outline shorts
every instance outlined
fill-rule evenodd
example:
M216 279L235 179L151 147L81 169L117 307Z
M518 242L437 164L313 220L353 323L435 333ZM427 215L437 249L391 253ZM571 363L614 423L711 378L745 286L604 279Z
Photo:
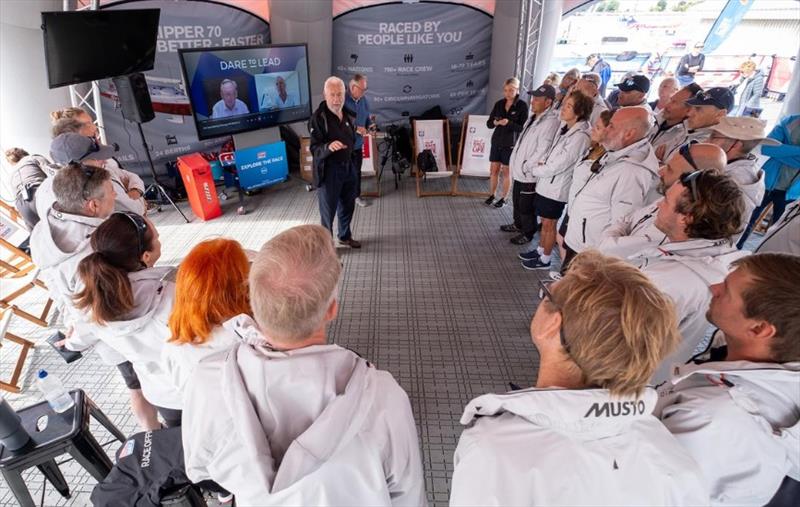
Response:
M561 216L567 203L558 201L545 197L544 197L537 193L534 198L534 205L537 216L547 219L558 220Z
M119 370L128 389L134 390L137 389L141 389L141 385L139 381L138 377L133 367L131 362L127 361L117 365L118 370Z
M490 162L500 162L502 165L509 166L510 156L513 150L513 147L502 148L498 148L492 145L490 149L490 154L489 158Z

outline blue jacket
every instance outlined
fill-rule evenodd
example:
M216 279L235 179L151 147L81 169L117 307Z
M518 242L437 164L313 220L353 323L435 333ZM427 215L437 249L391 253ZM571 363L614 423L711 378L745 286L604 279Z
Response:
M788 166L800 171L800 121L800 115L790 115L778 122L768 136L784 144L777 146L762 146L761 151L763 155L770 157L762 166L765 173L765 185L767 190L772 190L776 185L782 166ZM789 201L800 198L800 175L797 175L787 191L786 200Z
M356 127L361 127L368 128L370 125L370 113L368 101L364 95L357 101L355 101L348 90L346 94L345 107L356 114ZM354 146L354 150L360 150L363 146L363 137L356 132Z

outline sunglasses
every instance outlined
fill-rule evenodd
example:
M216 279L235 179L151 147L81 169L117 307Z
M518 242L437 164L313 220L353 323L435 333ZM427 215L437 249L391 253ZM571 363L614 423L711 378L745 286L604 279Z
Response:
M697 181L704 172L697 170L690 173L688 172L681 175L679 180L682 185L686 187L690 188L692 199L695 203L698 199Z
M73 162L70 164L80 167L85 177L82 187L81 195L84 200L88 201L90 199L87 195L87 187L93 176L95 175L96 169L95 167L83 165L77 162Z
M552 294L549 289L549 286L555 282L550 280L546 281L538 280L537 279L539 287L538 296L540 301L546 299L555 307L560 311L560 309L553 299ZM563 331L563 326L561 326L559 331L560 337L560 342L562 347L568 355L570 353L570 348L565 339Z
M142 255L144 252L144 243L145 239L144 237L147 230L148 226L143 217L135 213L127 211L114 212L115 215L122 215L127 217L132 222L136 229L137 235L138 250L137 251L138 255Z
M679 153L689 164L695 171L700 171L691 154L691 146L698 143L696 141L690 141L690 142L680 147Z
M95 139L91 138L88 138L92 141L87 151L82 155L75 160L79 161L82 160L92 153L97 153L100 149L100 147L98 143Z

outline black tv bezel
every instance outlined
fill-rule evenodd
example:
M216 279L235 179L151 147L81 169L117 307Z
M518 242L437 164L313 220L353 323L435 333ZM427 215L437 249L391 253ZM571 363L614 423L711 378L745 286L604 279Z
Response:
M311 118L313 113L312 106L312 92L310 84L310 65L308 47L308 43L280 43L278 44L239 46L207 47L201 48L183 48L178 51L184 88L189 102L195 126L197 136L200 141L220 138L232 136L239 134L278 127L283 125L305 121ZM301 119L295 119L275 123L269 126L256 126L240 129L233 132L229 132L219 135L202 135L197 116L192 103L191 96L191 92L184 58L184 54L228 50L269 49L281 47L303 47L306 55L306 72L309 97L307 108L307 116Z
M155 42L153 46L154 50L152 65L148 68L138 69L132 72L146 72L154 69L157 52L158 29L160 26L160 20L161 8L142 8L140 9L129 9L117 11L111 10L93 10L89 11L85 10L77 11L44 11L40 13L41 19L41 23L40 28L42 32L45 60L45 67L48 83L48 89L54 89L70 85L86 83L116 77L116 75L101 75L85 81L80 81L70 80L58 83L54 83L51 75L49 62L50 58L47 41L47 32L45 24L45 15L84 15L88 12L119 13L128 13L132 11L157 11L158 15L158 19L156 23L156 33Z

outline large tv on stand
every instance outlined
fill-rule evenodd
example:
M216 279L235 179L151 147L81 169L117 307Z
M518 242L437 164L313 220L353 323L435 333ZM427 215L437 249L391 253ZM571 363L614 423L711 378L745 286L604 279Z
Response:
M236 134L310 119L311 101L307 52L306 44L287 45L183 49L179 51L185 86L189 97L198 137L201 140Z

